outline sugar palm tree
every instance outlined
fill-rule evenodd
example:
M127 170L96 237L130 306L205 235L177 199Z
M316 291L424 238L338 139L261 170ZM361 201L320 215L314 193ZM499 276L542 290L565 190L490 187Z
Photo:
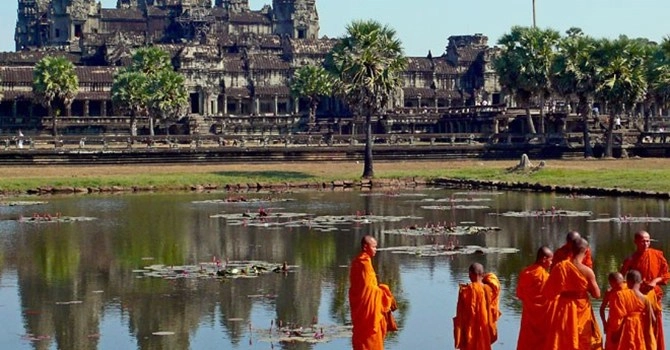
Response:
M646 113L646 115L652 114L655 116L660 116L670 100L670 38L666 37L660 45L655 45L651 44L647 45L647 59L645 60L646 76L648 85L647 98L648 102L653 106L653 110ZM645 118L645 131L649 131L649 123L648 118Z
M374 177L372 147L372 117L387 107L393 95L402 85L401 76L407 65L407 60L404 56L401 42L397 37L395 30L372 20L366 21L354 21L346 27L347 33L335 46L330 53L328 58L327 67L338 79L336 83L336 91L347 103L356 114L365 116L366 138L363 177L368 178Z
M49 115L52 119L52 131L54 136L57 136L57 118L64 113L69 114L70 107L74 99L78 92L79 86L78 78L75 71L74 65L64 57L47 56L39 61L36 65L33 71L33 89L36 100L48 108Z
M566 37L562 38L558 46L558 50L552 66L551 80L553 89L571 104L576 98L577 106L576 111L582 117L583 131L584 157L593 157L593 151L590 142L589 128L588 123L591 117L595 92L596 64L591 58L595 49L595 39L584 35L580 28L571 28L567 33Z
M149 84L147 76L141 72L131 71L120 71L114 78L111 92L111 96L113 103L124 112L130 114L131 119L130 124L131 136L137 136L137 117L146 115L148 114L149 92Z
M536 28L514 26L509 33L503 35L498 43L501 47L501 51L494 61L494 67L499 77L500 84L504 90L514 95L517 99L526 109L528 129L532 135L537 132L530 113L530 105L535 98L539 99L540 109L540 133L544 133L544 102L551 92L551 85L550 78L552 61L561 35L557 31L550 29L543 30Z
M631 110L637 103L641 102L646 93L647 84L644 67L644 54L640 42L622 36L616 40L602 39L598 42L598 46L593 56L598 61L596 92L610 107L605 151L604 156L611 158L613 145L613 131L615 118Z
M321 96L328 96L332 94L334 81L333 77L324 67L320 66L307 65L299 68L294 73L290 86L292 95L299 98L302 97L307 99L309 103L309 129L311 130L315 124L316 112Z

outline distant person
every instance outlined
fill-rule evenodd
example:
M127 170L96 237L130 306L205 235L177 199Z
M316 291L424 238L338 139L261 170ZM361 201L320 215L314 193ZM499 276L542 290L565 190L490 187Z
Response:
M572 258L558 263L552 268L550 275L542 290L543 296L554 304L550 310L547 325L545 346L541 349L551 350L584 349L602 349L602 336L592 308L589 295L595 298L600 298L600 291L593 270L582 263L588 247L588 242L581 238L573 244Z
M581 239L580 234L576 231L571 231L566 234L566 243L554 252L554 255L552 261L552 267L562 261L572 259L573 256L572 253L575 242ZM593 264L590 247L587 250L584 256L584 261L581 262L593 270Z
M24 140L23 139L24 135L21 130L20 128L18 131L18 135L17 144L19 149L21 149L23 148L23 144Z
M456 315L453 320L455 348L460 349L491 349L491 345L497 340L497 321L500 316L499 306L500 284L497 277L491 273L485 274L483 266L477 262L469 266L469 278L472 283L459 285L459 290Z
M616 292L612 297L609 316L605 327L607 336L606 341L606 350L626 350L630 349L643 350L657 350L656 339L653 330L653 324L656 322L650 301L647 298L640 290L642 279L641 274L636 270L630 270L626 275L626 281L628 288L622 289Z
M622 127L621 120L620 116L616 116L615 119L614 129L617 130L621 129Z
M547 309L548 304L546 299L541 294L542 289L549 276L548 270L552 262L553 253L548 247L544 246L538 249L535 262L521 271L518 278L518 282L516 290L516 295L522 303L522 309L521 322L517 346L517 350L537 350L542 349L545 340L544 333L546 331Z
M352 260L350 271L350 279L349 298L353 328L352 346L354 350L382 350L384 346L384 339L387 332L387 319L395 304L395 300L388 286L384 284L379 284L371 262L372 257L376 256L377 242L372 236L366 235L361 242L361 252Z
M670 274L667 261L662 251L656 249L650 248L651 240L649 233L643 230L635 233L634 240L636 246L636 250L631 256L624 260L623 265L619 271L624 274L631 270L636 270L640 272L642 279L640 290L643 294L649 295L653 292L659 306L661 305L664 292L661 286L666 285L670 278ZM665 349L663 326L662 325L662 313L660 307L656 312L655 316L657 320L655 328L655 332L658 349Z

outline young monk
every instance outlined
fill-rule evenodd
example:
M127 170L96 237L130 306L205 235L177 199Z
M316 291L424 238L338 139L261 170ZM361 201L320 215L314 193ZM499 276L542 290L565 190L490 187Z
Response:
M595 298L600 298L600 290L597 284L593 270L581 263L588 248L588 242L580 238L574 246L572 251L573 259L565 260L555 265L551 272L549 277L542 290L542 295L553 304L550 313L548 327L545 333L546 337L546 342L542 349L552 350L602 349L602 337L589 298L589 294Z
M568 260L572 259L573 255L572 250L573 252L574 243L581 239L580 234L576 231L569 231L566 236L566 243L554 252L554 256L552 260L552 267L561 261ZM582 263L592 269L593 269L593 265L590 247L585 254Z
M619 350L637 349L638 350L657 350L656 339L652 327L654 320L654 315L649 301L645 295L641 293L640 288L642 281L641 274L635 270L630 270L626 276L626 280L628 288L617 291L612 297L610 309L610 316L606 324L607 344L606 349Z
M599 311L601 320L603 325L606 325L606 310L608 307L611 299L616 292L623 289L627 288L624 278L622 274L618 272L611 272L608 276L608 282L610 286L605 293Z
M376 255L377 242L372 236L366 235L361 242L361 251L353 260L351 264L349 297L353 330L352 344L354 350L384 350L384 340L387 330L385 314L389 312L395 301L391 292L387 285L378 283L374 269L370 259Z
M642 277L641 292L648 295L653 291L656 298L656 303L652 303L658 306L655 316L657 320L654 330L656 337L658 349L665 349L664 336L662 322L662 313L660 307L663 295L663 291L660 285L665 285L670 279L670 274L667 260L666 260L662 251L650 247L651 241L649 233L645 231L639 231L634 235L634 240L636 247L636 251L624 261L622 268L620 270L622 274L626 274L629 270L635 270L639 271Z
M538 249L535 262L520 272L516 291L516 295L522 303L522 310L520 331L517 346L517 350L536 350L541 349L544 343L544 331L546 330L547 308L547 302L543 297L541 293L542 288L549 276L548 270L552 262L553 253L548 247L544 246Z
M491 349L491 344L497 340L497 333L496 322L500 315L498 308L499 284L496 276L490 273L485 275L483 265L474 262L469 268L469 276L471 283L460 285L457 306L457 313L453 320L454 326L455 348L463 350L482 350ZM484 284L487 279L489 284Z

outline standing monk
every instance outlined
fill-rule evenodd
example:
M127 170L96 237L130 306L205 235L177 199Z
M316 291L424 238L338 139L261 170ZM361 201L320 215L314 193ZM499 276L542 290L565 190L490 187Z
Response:
M379 284L370 259L376 255L377 241L372 236L366 235L361 242L362 251L354 258L351 264L349 298L353 328L352 344L354 350L382 350L384 346L384 340L387 330L385 314L389 312L395 301L387 285Z
M640 288L642 281L641 274L635 270L630 270L626 276L626 281L629 288L622 289L613 294L611 300L609 317L606 324L607 344L606 349L619 350L637 349L640 350L657 350L656 339L653 333L652 326L655 320L651 304L645 295L640 292Z
M635 235L634 239L636 247L636 251L629 258L625 259L620 273L625 274L631 270L635 270L639 271L642 277L642 283L640 289L643 294L649 294L653 290L656 297L658 307L655 316L657 320L654 331L656 335L658 349L665 349L664 337L662 323L662 315L660 307L663 295L663 291L659 285L665 285L670 279L667 260L665 259L662 251L656 249L650 248L651 239L649 233L645 231L638 231Z
M542 295L553 304L550 311L548 328L545 333L546 337L546 342L542 349L563 350L573 350L602 349L602 337L589 298L589 294L595 298L600 298L600 290L597 284L593 270L582 263L588 247L588 242L580 238L573 246L572 259L560 262L554 266L547 281L542 289Z
M572 259L573 255L572 251L575 242L582 238L577 231L569 231L566 236L566 243L554 252L552 267L562 261ZM584 256L582 263L592 269L593 269L593 264L590 247Z
M455 348L463 350L482 350L491 349L491 344L497 340L497 333L496 322L500 315L498 308L499 289L495 291L497 278L491 273L485 275L483 265L474 262L469 268L469 276L471 283L459 285L459 291L456 316L453 320L454 326ZM495 283L485 283L491 280Z
M544 343L544 333L546 330L547 308L547 303L541 294L541 290L549 276L548 269L551 265L553 254L549 247L543 246L537 252L535 263L527 267L519 274L516 295L522 303L522 309L521 322L517 350L536 350L541 349Z

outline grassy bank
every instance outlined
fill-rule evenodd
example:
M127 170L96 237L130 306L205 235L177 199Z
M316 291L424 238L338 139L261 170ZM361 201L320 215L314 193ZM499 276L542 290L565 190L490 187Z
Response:
M215 184L220 185L245 183L310 182L329 182L335 180L358 180L362 171L362 164L351 162L295 162L289 163L226 164L208 165L172 165L166 164L146 166L128 165L96 166L38 166L0 167L0 190L23 191L44 186L100 187L107 186L153 186L159 189L179 189L201 184ZM441 162L424 161L375 162L375 172L377 178L398 178L419 177L429 179L441 177L529 182L556 185L568 185L598 187L616 187L630 189L670 192L670 159L627 159L623 160L549 160L542 170L528 174L511 173L505 170L515 165L516 161L449 160Z

